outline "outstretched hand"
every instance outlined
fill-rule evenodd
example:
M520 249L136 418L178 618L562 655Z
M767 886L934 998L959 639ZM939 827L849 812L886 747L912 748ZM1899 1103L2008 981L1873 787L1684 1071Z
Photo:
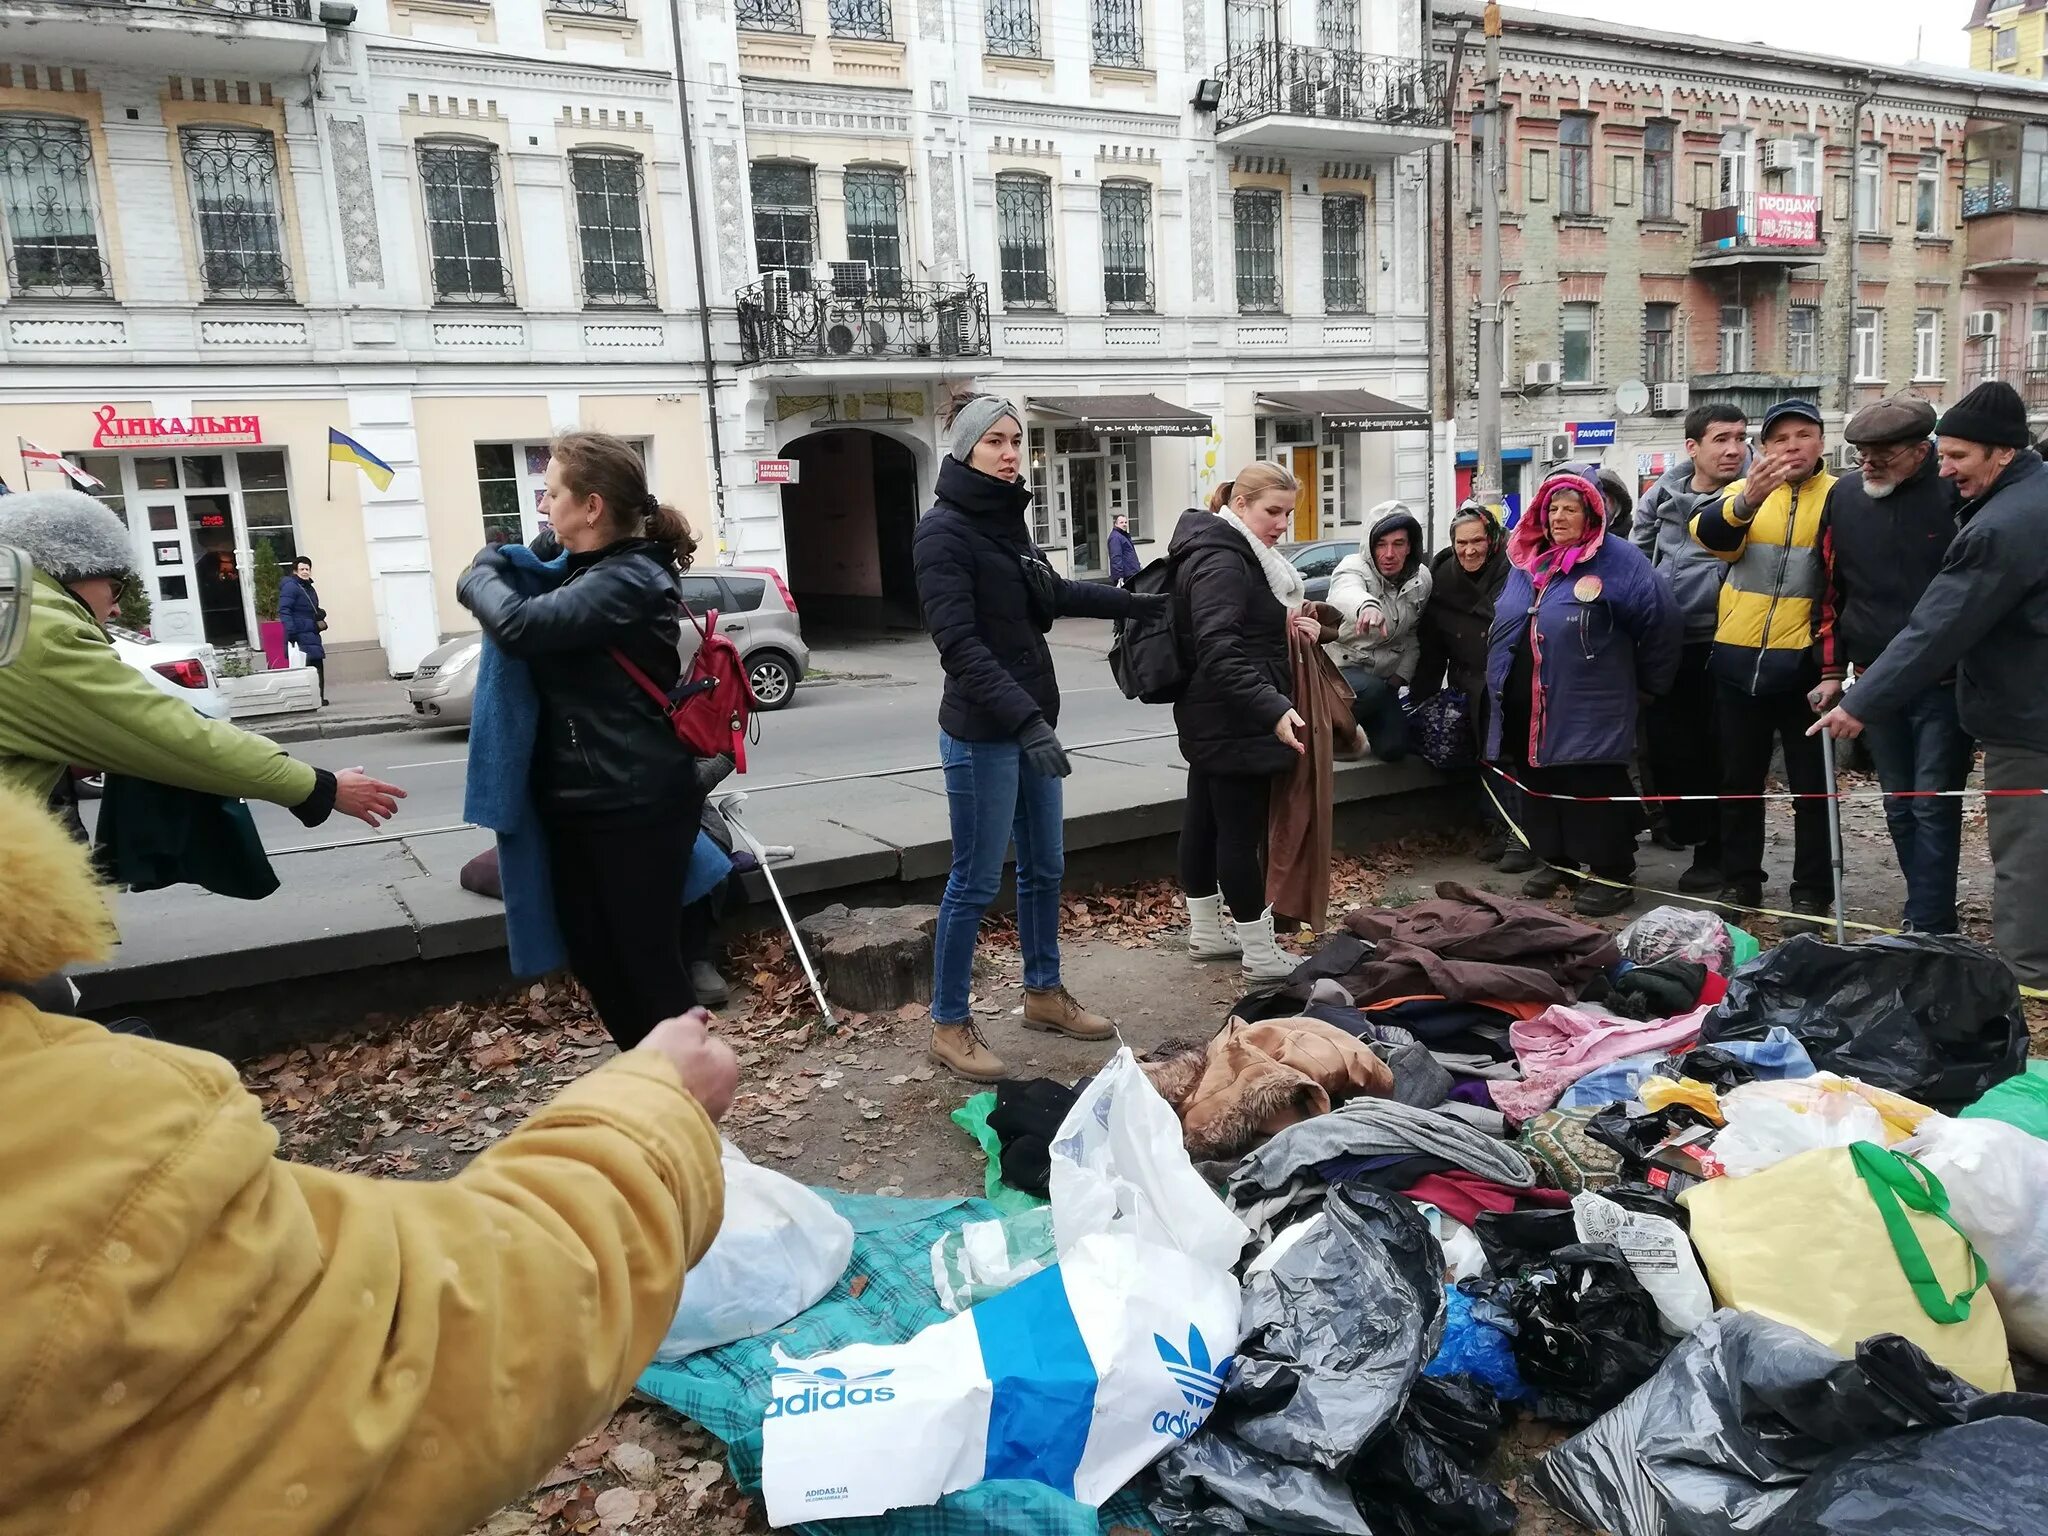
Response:
M340 771L336 777L335 808L375 828L396 815L398 799L406 798L407 792L398 786L367 776L360 767Z
M739 1070L732 1048L709 1032L710 1014L701 1007L659 1023L635 1048L663 1055L675 1067L685 1087L715 1123L729 1110L737 1089Z
M1809 737L1823 732L1837 739L1853 739L1861 735L1865 728L1863 722L1848 713L1845 707L1836 706L1823 715L1806 733Z

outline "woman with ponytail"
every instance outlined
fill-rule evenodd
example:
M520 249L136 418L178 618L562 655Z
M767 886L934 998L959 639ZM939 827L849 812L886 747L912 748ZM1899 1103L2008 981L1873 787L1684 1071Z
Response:
M630 443L606 434L575 430L552 444L543 510L551 526L527 549L486 547L459 583L458 596L505 658L523 665L539 705L523 784L542 832L560 948L620 1048L634 1046L662 1020L685 1014L696 1002L683 949L684 886L704 798L695 757L677 737L668 717L621 663L622 655L666 693L681 683L682 604L676 575L688 566L696 544L681 514L649 493L644 462ZM478 743L472 740L472 789L479 775ZM507 869L508 919L514 898Z

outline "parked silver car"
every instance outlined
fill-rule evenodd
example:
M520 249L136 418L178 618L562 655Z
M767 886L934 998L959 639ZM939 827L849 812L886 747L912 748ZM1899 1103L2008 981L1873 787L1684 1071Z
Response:
M420 661L406 687L415 713L438 725L465 726L470 725L477 665L482 643L480 635L472 634L444 642Z

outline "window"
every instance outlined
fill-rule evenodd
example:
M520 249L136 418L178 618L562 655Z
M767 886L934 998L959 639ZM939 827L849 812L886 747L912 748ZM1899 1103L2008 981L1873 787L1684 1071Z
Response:
M1965 182L1962 211L1965 219L2017 209L2032 211L2048 210L2048 125L2011 125L1972 134L1966 141Z
M741 30L794 34L802 33L801 0L736 0L736 25Z
M274 298L289 296L289 278L285 261L274 141L268 132L238 129L185 129L181 136L181 150L192 200L204 285L209 297Z
M1484 194L1484 180L1486 173L1485 145L1482 136L1475 131L1475 136L1471 144L1469 174L1469 207L1476 212L1482 210Z
M2034 373L2048 372L2048 305L2036 305L2031 309L2028 350L2028 371Z
M843 175L843 190L849 260L868 263L873 291L883 298L901 298L904 290L903 229L905 186L902 172L887 168L849 168Z
M420 142L416 148L427 228L433 295L436 303L511 304L514 300L512 273L504 258L504 241L499 220L496 151L481 146Z
M1047 430L1042 427L1028 428L1029 474L1032 497L1031 510L1033 543L1042 548L1053 543L1053 498L1051 493Z
M1317 0L1316 12L1318 46L1327 50L1356 53L1360 48L1360 29L1359 0Z
M1365 272L1366 200L1354 195L1325 195L1322 205L1323 235L1323 295L1326 312L1360 312L1368 308Z
M1104 293L1106 306L1113 310L1151 310L1155 304L1149 268L1150 223L1150 188L1144 183L1119 182L1106 184L1101 190L1101 225Z
M1564 304L1561 329L1562 377L1566 384L1592 382L1595 374L1595 326L1597 305L1591 303L1574 302Z
M1853 362L1855 379L1859 382L1882 382L1884 378L1883 333L1883 311L1873 308L1859 308L1855 314L1853 337Z
M1592 175L1592 118L1587 114L1567 113L1560 118L1559 199L1560 213L1573 216L1590 216L1593 210Z
M1818 331L1819 308L1809 304L1796 304L1789 307L1787 319L1787 369L1794 374L1813 374L1818 372L1819 362Z
M492 546L524 542L520 495L520 483L516 465L514 444L480 444L475 445L474 455L482 509L483 530L486 544Z
M1675 340L1677 305L1669 303L1645 305L1644 318L1643 378L1647 384L1673 383L1677 377Z
M1098 66L1138 68L1143 67L1144 55L1141 20L1141 0L1092 0L1092 26L1093 60Z
M817 252L815 185L812 166L787 162L755 162L749 167L757 264L762 273L781 271L788 274L791 289L801 291L810 289Z
M0 117L0 220L5 220L7 280L12 293L52 296L103 296L112 293L111 274L102 257L96 227L89 138L83 123L35 117Z
M1750 367L1750 314L1747 306L1739 304L1723 304L1719 309L1718 371L1725 373L1746 373Z
M1274 13L1269 0L1225 0L1226 57L1235 57L1242 52L1259 47L1271 39Z
M828 30L833 37L886 41L893 37L890 0L827 0Z
M985 21L985 43L987 53L995 56L1036 58L1041 56L1038 16L1035 0L986 0Z
M1007 307L1051 309L1056 302L1052 266L1050 182L1044 177L1027 174L1000 174L996 179L996 212L1002 296Z
M1751 135L1747 129L1724 130L1718 150L1718 188L1720 199L1718 206L1744 208L1748 206L1751 187Z
M1279 245L1280 193L1263 189L1239 189L1234 193L1233 207L1236 286L1239 310L1249 312L1280 310L1283 306Z
M1935 308L1915 311L1915 365L1914 376L1916 380L1937 380L1943 377L1942 360L1941 312Z
M1643 176L1643 216L1652 219L1671 219L1674 215L1674 148L1675 126L1667 120L1647 123L1644 130Z
M1815 135L1799 135L1794 138L1795 154L1793 166L1787 175L1784 190L1791 195L1819 197L1821 189L1821 172L1820 141Z
M1995 31L1993 55L1995 62L2005 62L2017 60L2017 28L2006 28Z
M298 554L286 468L286 454L281 450L243 451L235 455L241 493L244 523L252 553L260 543L268 542L278 564L288 573Z
M1916 233L1924 235L1939 233L1941 186L1944 165L1943 156L1937 152L1922 154L1916 175L1914 225Z
M575 152L569 157L570 179L575 203L584 300L590 306L651 305L656 301L645 225L642 164L638 157L619 153Z
M1859 151L1855 181L1854 228L1858 235L1874 235L1882 232L1882 198L1884 149L1879 145L1865 145Z

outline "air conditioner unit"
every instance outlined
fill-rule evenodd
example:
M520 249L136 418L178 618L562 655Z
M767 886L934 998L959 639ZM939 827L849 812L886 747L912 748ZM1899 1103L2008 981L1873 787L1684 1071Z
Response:
M1839 444L1827 454L1828 467L1835 473L1847 473L1860 467L1860 454L1853 446L1846 444Z
M776 318L786 317L790 311L792 286L789 274L786 270L778 269L765 273L762 280L763 308L768 316Z
M1568 434L1560 432L1549 435L1546 441L1546 462L1555 464L1571 459L1574 454L1573 438Z
M1966 317L1965 334L1968 339L1986 339L1999 335L1999 312L1989 310L1971 311Z
M870 297L872 280L870 263L864 261L834 261L829 263L831 291L835 299L861 301Z
M853 325L838 321L827 328L824 334L825 348L834 356L847 356L853 353L860 340L858 333Z
M1525 372L1525 388L1533 389L1555 387L1561 382L1561 362L1554 360L1544 360L1528 363Z
M1796 169L1800 160L1800 145L1798 140L1790 138L1779 138L1765 141L1762 146L1761 162L1764 172L1784 172Z
M1689 385L1685 383L1662 383L1655 386L1653 398L1653 410L1659 413L1680 413L1689 409Z

